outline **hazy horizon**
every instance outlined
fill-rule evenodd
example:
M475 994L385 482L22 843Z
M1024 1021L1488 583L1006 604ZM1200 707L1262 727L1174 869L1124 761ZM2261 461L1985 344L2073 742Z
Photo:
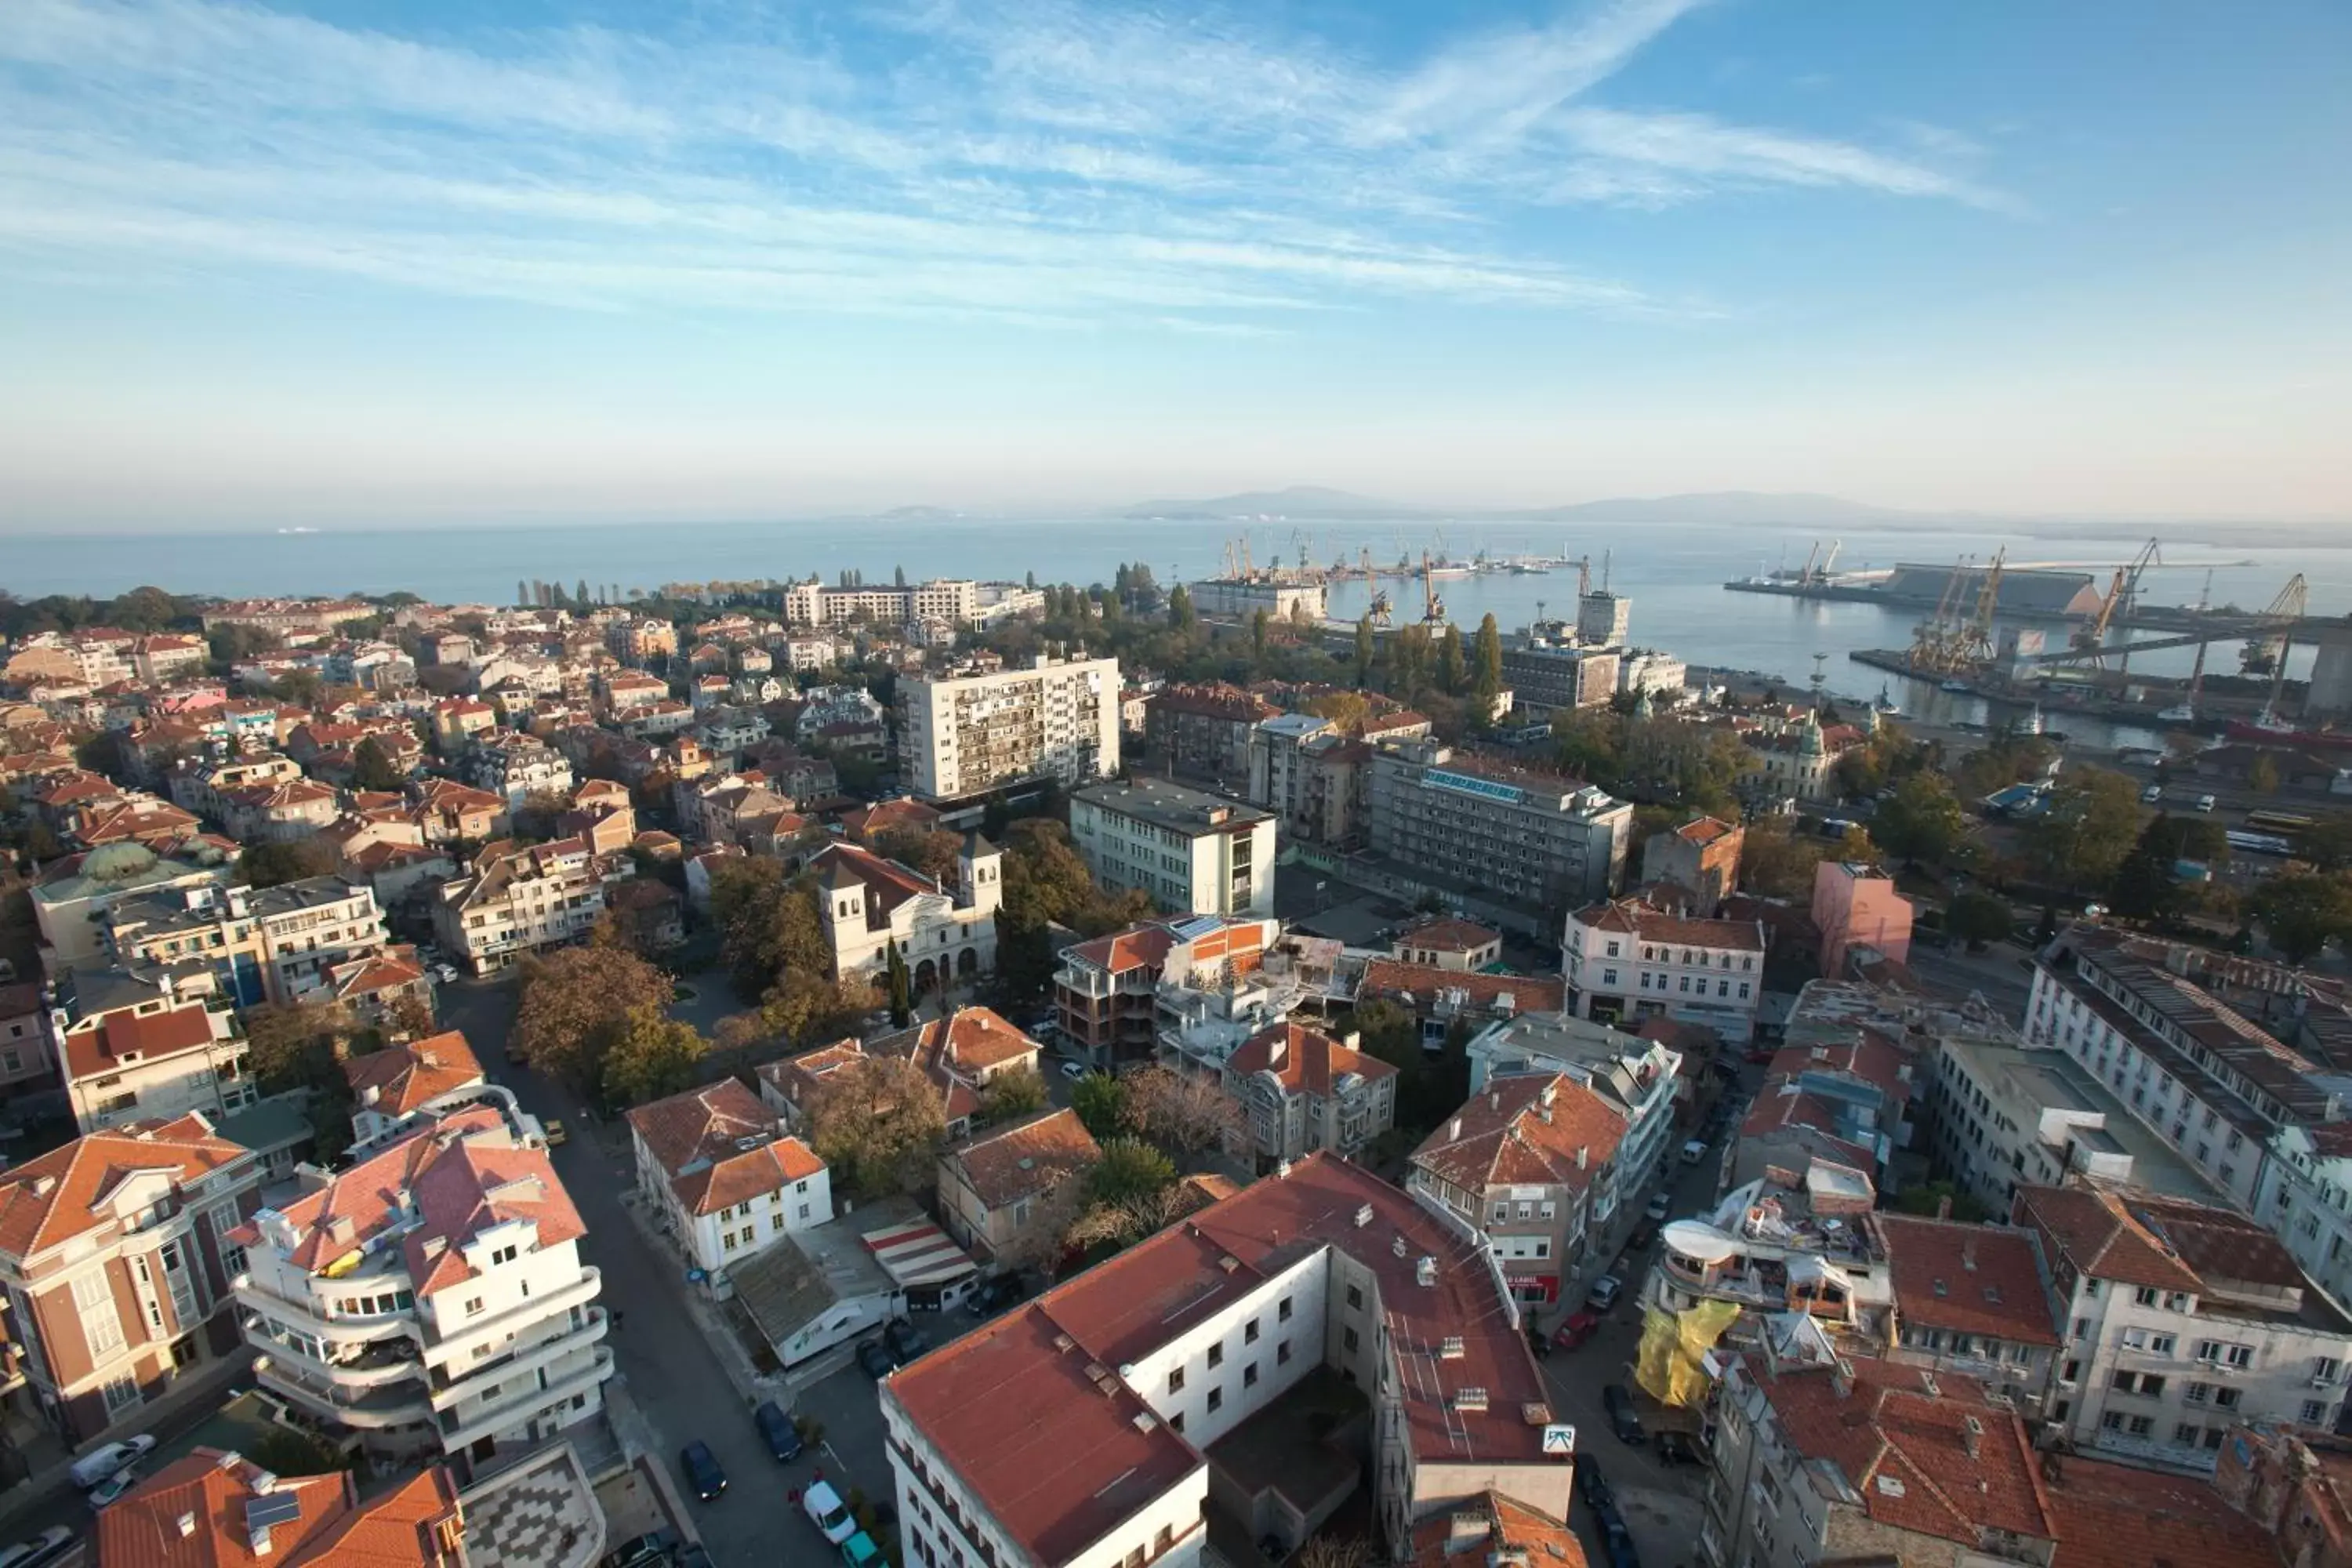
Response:
M926 0L919 5L651 9L601 0L396 0L361 10L320 0L11 0L0 55L0 535L801 520L927 505L1009 516L1108 513L1147 500L1321 484L1465 516L1614 498L1732 490L1824 492L1892 509L2000 519L2298 527L2352 521L2339 411L2352 405L2352 312L2346 301L2352 11L2329 0L2284 0L2248 12L2172 0L2126 6L1808 7L1792 0L1488 0L1466 6L1199 6L1139 13L1102 0Z

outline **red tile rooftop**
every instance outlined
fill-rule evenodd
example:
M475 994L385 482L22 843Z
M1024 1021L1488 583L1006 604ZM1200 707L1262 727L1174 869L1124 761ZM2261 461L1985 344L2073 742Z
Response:
M1508 1316L1493 1273L1475 1249L1399 1189L1344 1162L1318 1154L1244 1189L1056 1288L1018 1310L891 1375L885 1393L948 1459L989 1513L1042 1562L1065 1562L1202 1462L1189 1444L1156 1420L1139 1426L1147 1407L1119 1382L1116 1369L1173 1340L1286 1271L1336 1246L1374 1276L1379 1310L1397 1353L1425 1367L1403 1380L1406 1428L1419 1456L1473 1465L1542 1464L1540 1426L1528 1424L1525 1409L1549 1399L1523 1336ZM1448 1411L1442 1390L1486 1388L1486 1411ZM1442 1343L1458 1336L1464 1352L1433 1375ZM1423 1257L1436 1260L1429 1284L1418 1277ZM1107 1388L1087 1373L1089 1363L1106 1370Z

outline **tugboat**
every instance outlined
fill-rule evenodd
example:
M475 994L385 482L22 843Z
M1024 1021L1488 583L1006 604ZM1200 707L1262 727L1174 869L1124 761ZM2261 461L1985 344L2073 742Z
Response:
M1884 684L1874 706L1875 712L1883 718L1898 718L1902 716L1902 710L1891 698L1888 688Z

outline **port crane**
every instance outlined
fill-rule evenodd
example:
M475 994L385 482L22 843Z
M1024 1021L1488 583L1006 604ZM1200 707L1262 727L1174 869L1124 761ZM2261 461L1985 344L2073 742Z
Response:
M2004 569L2005 545L1996 552L1985 573L1971 616L1956 631L1951 662L1956 665L1981 665L1990 662L1994 649L1994 632L1999 594Z
M1954 667L1957 639L1957 616L1969 570L1969 557L1959 556L1948 578L1937 606L1930 616L1915 626L1909 663L1916 670L1945 673Z
M1423 625L1433 629L1443 625L1445 619L1445 609L1443 602L1435 593L1432 573L1432 562L1429 552L1423 551L1421 574L1424 591L1424 612L1421 621Z
M2121 616L2126 619L2138 594L2141 577L2149 567L2162 564L2158 541L2151 537L2131 562L2118 566L2092 621L2074 632L2070 639L2072 651L2082 656L2082 661L2098 667L2110 650L2119 654L2119 671L2127 675L2130 646L2127 642L2112 650L2105 646L2106 634Z

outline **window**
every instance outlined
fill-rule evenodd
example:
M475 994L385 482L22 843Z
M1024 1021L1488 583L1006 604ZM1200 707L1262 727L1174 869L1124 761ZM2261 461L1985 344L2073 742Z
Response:
M2200 1382L2190 1382L2184 1386L2183 1396L2186 1403L2204 1405L2210 1401L2214 1385Z
M1287 1363L1291 1356L1290 1342L1286 1339L1277 1342L1276 1351L1276 1361L1278 1365Z
M1293 1298L1286 1296L1279 1300L1277 1307L1277 1321L1283 1322L1291 1321L1293 1314Z
M2146 1415L2137 1415L2130 1417L2126 1427L2130 1435L2137 1437L2145 1437L2151 1434L2153 1427L2153 1418Z
M2216 1406L2222 1409L2234 1409L2239 1406L2242 1397L2242 1390L2227 1387L2221 1387L2215 1390L2213 1402Z
M1169 1373L1167 1382L1169 1394L1174 1394L1181 1392L1185 1385L1185 1375L1183 1367L1177 1367Z
M483 1298L477 1297L467 1300L465 1303L465 1314L470 1316L479 1315L483 1311L485 1304Z
M2177 1337L2170 1334L2155 1334L2149 1337L2147 1348L2151 1354L2168 1355L2175 1353L2177 1346Z
M1258 1381L1258 1365L1253 1363L1245 1365L1244 1369L1243 1384L1245 1388L1255 1386Z
M2320 1426L2325 1420L2327 1407L2324 1401L2306 1401L2301 1406L2301 1419L2306 1426Z
M2147 1307L2152 1307L2158 1305L2160 1294L2158 1290L2152 1288L2142 1287L2136 1289L2135 1294L2136 1304Z
M1348 1307L1351 1310L1360 1310L1363 1305L1363 1298L1360 1287L1352 1284L1348 1287L1346 1298Z
M1244 1323L1244 1336L1245 1343L1256 1343L1260 1337L1260 1321L1254 1318Z
M1222 1408L1222 1387L1212 1387L1208 1392L1206 1405L1208 1412L1212 1414L1217 1413Z
M1207 1353L1206 1363L1209 1369L1213 1370L1217 1369L1223 1364L1223 1355L1222 1342L1211 1343Z
M2176 1445L2192 1447L2199 1441L2201 1436L2201 1428L2194 1423L2181 1423L2176 1425L2173 1439Z
M120 1349L124 1342L124 1336L105 1270L101 1268L78 1278L73 1283L72 1293L78 1316L81 1319L87 1345L93 1357L107 1355Z
M1343 1347L1349 1352L1352 1353L1358 1351L1360 1344L1360 1337L1356 1329L1349 1328L1343 1330Z
M129 1407L140 1404L142 1397L134 1378L127 1375L110 1380L103 1385L102 1393L106 1409L110 1416Z
M2167 1380L2160 1374L2118 1371L2112 1375L2111 1385L2116 1392L2150 1398L2161 1397Z

